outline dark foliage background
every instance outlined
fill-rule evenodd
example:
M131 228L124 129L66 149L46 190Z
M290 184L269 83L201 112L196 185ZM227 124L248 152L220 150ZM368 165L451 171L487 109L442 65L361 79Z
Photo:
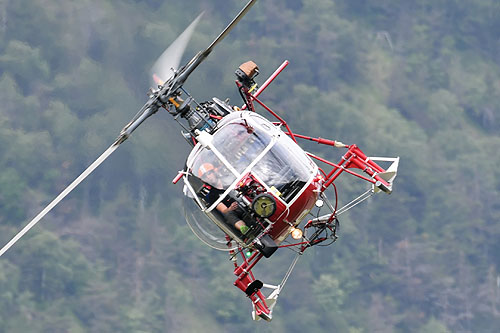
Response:
M185 85L200 101L215 96L240 104L232 74L239 64L252 58L261 67L260 83L286 58L292 63L261 97L286 118L295 131L358 144L368 155L401 156L400 172L393 196L378 195L341 218L341 237L333 247L313 249L302 258L282 294L271 323L252 322L248 300L233 285L232 266L226 254L209 249L197 240L183 221L180 189L169 182L183 165L188 148L171 118L163 112L147 123L70 196L0 259L0 332L191 332L195 331L330 332L492 332L500 326L500 170L500 102L500 4L492 0L447 1L327 0L261 0ZM163 1L157 0L128 0L118 1L4 0L0 2L0 239L2 246L104 150L146 100L149 68L167 45L204 9L205 14L186 53L186 60L208 44L241 8L246 1L206 0ZM278 284L294 254L284 249L259 269L266 282ZM340 202L346 203L366 187L349 177L339 182ZM305 145L306 149L332 159L339 153L316 145Z

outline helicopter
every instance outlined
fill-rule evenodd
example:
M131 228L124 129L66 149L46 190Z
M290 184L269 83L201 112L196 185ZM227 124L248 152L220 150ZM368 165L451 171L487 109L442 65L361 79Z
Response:
M302 253L315 245L333 244L338 238L339 216L377 192L391 193L399 164L399 157L369 157L355 144L348 145L338 141L294 133L284 119L258 97L288 65L285 60L261 86L255 82L260 67L252 61L245 61L235 72L235 83L243 102L242 106L236 106L215 97L211 100L199 102L184 88L184 84L191 74L246 14L258 0L250 0L228 25L205 50L199 52L183 66L179 67L183 52L201 16L197 17L160 57L153 66L151 76L156 87L148 91L149 99L129 123L125 125L112 145L0 250L0 257L102 163L147 119L160 110L167 111L182 128L181 133L191 147L184 166L173 179L174 184L183 183L182 189L186 222L196 236L210 247L228 252L236 278L234 285L252 301L252 319L271 321L274 307L283 288ZM255 277L252 270L263 258L271 258L279 248L293 248L297 254L279 285L265 284ZM369 183L370 189L343 207L338 208L336 180L344 172ZM300 139L346 151L338 164L308 152L299 146ZM314 206L329 211L324 215L305 220ZM325 191L334 188L335 202L329 200ZM378 162L387 162L391 165L384 170ZM263 289L270 289L268 296L264 295ZM270 119L259 113L261 108ZM329 168L319 167L315 160Z

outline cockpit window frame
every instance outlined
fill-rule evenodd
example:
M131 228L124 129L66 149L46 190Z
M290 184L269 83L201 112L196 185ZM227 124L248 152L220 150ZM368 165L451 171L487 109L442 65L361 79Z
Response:
M216 148L213 140L207 140L204 144L198 143L189 155L186 164L186 173L183 178L186 188L189 194L185 193L190 198L194 200L201 211L227 235L241 243L245 242L233 231L216 218L211 217L218 204L224 201L243 179L251 173L254 178L258 180L268 193L272 193L285 207L283 214L288 214L289 209L305 190L313 180L318 171L318 167L307 155L303 150L296 148L287 141L291 139L277 126L258 114L245 111L229 115L219 122L218 127L212 136L225 135L223 129L227 126L238 124L249 127L249 130L254 130L256 134L262 135L270 139L266 146L259 152L259 150L254 151L257 155L251 159L247 160L251 162L239 173L238 165L233 165L229 160L231 156L226 157L223 152ZM284 144L291 154L297 153L301 153L301 157L297 160L303 170L304 174L307 179L300 190L296 192L288 199L281 197L272 183L270 184L256 173L251 170L279 143ZM222 166L226 168L227 177L230 182L225 183L223 188L227 187L211 205L207 207L209 203L204 201L195 190L191 182L190 177L196 177L199 175L194 173L193 167L200 163L199 158L204 158L199 155L208 150L213 153L212 158L217 158ZM235 177L233 181L229 175Z
M269 136L271 139L268 144L253 160L244 170L240 173L211 142L204 147L198 144L198 149L193 156L191 153L187 163L188 168L192 167L199 156L206 148L212 152L232 174L236 178L212 205L206 208L202 208L202 212L210 212L233 190L236 184L255 167L274 146L282 140L290 139L278 128L271 123L265 118L255 113L248 112L236 112L225 117L219 124L214 136L226 127L232 125L241 121L243 126L250 126L258 128L258 132ZM302 187L307 187L313 176L317 171L317 167L305 153L304 156L308 163L301 166L310 174ZM287 207L291 206L304 190L300 189L290 200L286 200L278 195L278 199ZM267 182L262 182L262 184L268 192L272 192L272 186L268 186ZM283 147L290 148L288 143L283 143ZM201 208L205 206L198 200L197 200ZM194 192L191 193L196 196Z
M268 144L254 159L250 164L244 168L240 174L233 166L213 144L212 142L208 143L206 147L199 146L200 148L196 152L192 158L188 160L187 164L189 168L193 166L197 158L203 151L205 149L211 150L214 154L231 173L235 176L235 180L228 187L212 205L206 208L202 208L202 212L211 212L234 188L237 183L241 181L242 177L249 173L254 166L270 151L279 140L280 133L270 133L270 140ZM252 119L243 118L240 120L248 120L252 126L258 126L260 131L264 133L270 129L263 129L262 126ZM236 120L227 122L217 130L217 131L214 135L225 127L235 124ZM189 186L191 193L195 196L200 207L203 207L192 187L193 186ZM271 189L265 184L263 184L268 191ZM245 125L249 125L247 122Z

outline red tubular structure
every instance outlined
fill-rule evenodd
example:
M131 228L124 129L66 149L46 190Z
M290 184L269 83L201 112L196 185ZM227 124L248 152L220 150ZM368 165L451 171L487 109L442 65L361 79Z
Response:
M247 260L242 253L242 256L244 261L239 267L235 261L235 268L234 273L237 277L234 285L247 294L247 295L252 301L256 315L259 316L264 315L265 318L271 318L271 312L265 301L265 298L260 289L263 285L261 281L256 280L251 270L264 256L258 252L254 252Z
M307 136L289 132L288 131L287 135L293 136L298 138L305 139L311 141L319 143L317 144L322 144L332 146L336 146L337 141L320 138L315 138Z
M233 284L248 295L251 300L254 307L255 313L258 316L262 316L265 318L271 318L271 311L265 301L265 297L260 290L262 283L256 279L251 271L252 268L262 259L263 255L256 251L247 259L242 252L241 255L243 259L243 263L239 266L237 262L235 250L230 250L229 252L234 264L234 274L238 277ZM231 248L231 239L226 234L226 239L228 242L228 247Z
M387 193L391 193L391 184L378 175L387 172L381 167L369 158L355 145L346 145L340 142L327 139L311 137L293 133L284 119L257 98L261 93L290 62L285 61L265 82L253 95L247 87L236 81L246 105L242 106L242 110L248 109L253 112L255 101L279 121L273 124L286 127L286 134L297 144L296 138L304 139L328 146L347 149L341 160L337 164L312 154L306 153L311 157L332 167L332 169L328 174L320 168L322 176L318 174L319 183L316 192L324 192L333 183L336 199L337 194L334 182L343 172L349 173L370 183ZM241 253L244 262L238 265L235 251L231 249L230 254L234 264L234 273L237 277L233 284L244 292L251 299L254 310L254 314L267 320L272 320L271 310L277 298L267 298L271 308L266 303L266 299L260 290L264 286L261 281L256 280L251 270L263 257L262 253L255 251L248 259ZM278 247L300 246L302 252L309 247L320 243L327 239L315 237L312 242L304 241L293 244L282 245ZM324 223L329 224L336 218L337 202L330 216ZM310 220L303 229L314 227ZM360 169L365 175L349 170L350 169ZM329 229L334 231L331 226L326 225ZM227 237L229 247L231 240ZM242 253L242 248L238 249Z
M279 120L279 121L287 130L289 134L289 135L296 144L297 142L294 135L290 129L288 125L284 119L283 119L271 109L258 99L256 97L252 96L252 100L254 100L275 117Z
M334 167L330 173L326 177L325 189L332 184L335 179L344 171L371 183L375 184L379 181L383 186L384 190L388 189L391 185L376 174L378 174L386 171L373 161L368 158L356 145L344 145L345 148L348 148L348 152L343 156L341 161L337 164L312 154L308 153L309 156ZM288 132L285 133L293 139L299 138L334 147L339 144L337 141L320 138L315 138L303 135L292 133L286 125ZM371 177L371 179L349 170L349 168L356 168L360 169ZM269 110L268 110L279 119L279 117Z
M358 168L373 178L369 179L355 173L351 173L357 176L379 186L385 191L389 191L390 184L386 181L377 175L381 173L386 171L373 161L372 161L355 145L350 145L347 153L342 158L341 163L333 169L327 177L327 180L324 186L326 188L344 171L348 171L347 168Z
M266 89L269 84L278 76L289 63L288 59L287 61L286 59L264 83L256 92L256 93L251 96L256 97L258 97L262 91ZM242 105L241 110L245 110L246 109L246 105Z

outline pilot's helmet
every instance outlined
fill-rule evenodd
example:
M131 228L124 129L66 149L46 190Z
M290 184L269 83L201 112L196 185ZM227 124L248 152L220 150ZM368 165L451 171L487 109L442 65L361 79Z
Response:
M201 165L198 170L198 174L199 178L202 178L202 176L211 174L211 173L215 172L215 168L213 164L206 162Z

